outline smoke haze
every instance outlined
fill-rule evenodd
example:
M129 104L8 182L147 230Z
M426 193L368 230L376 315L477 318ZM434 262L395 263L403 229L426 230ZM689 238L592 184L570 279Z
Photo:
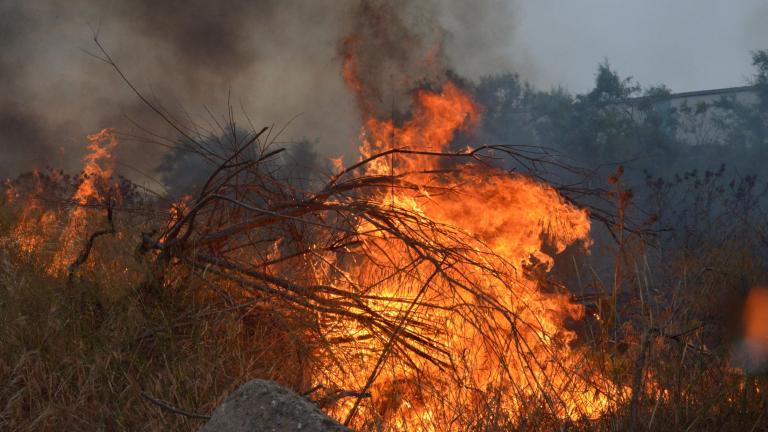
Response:
M280 141L319 140L324 155L354 154L360 118L354 100L341 79L342 39L353 32L365 40L391 44L383 51L370 51L365 75L382 91L393 93L379 95L385 105L408 99L406 93L413 83L442 74L446 60L461 73L475 75L513 67L499 53L511 36L515 22L509 2L490 0L471 5L457 0L423 1L410 0L313 2L296 0L154 1L45 0L33 2L0 0L0 178L48 165L71 171L78 170L85 146L84 135L109 126L128 136L142 135L142 128L173 136L135 97L109 66L87 54L98 51L92 40L94 31L119 66L140 90L182 120L188 116L203 127L216 128L208 110L220 119L230 101L241 124L246 122L244 111L256 126L290 124ZM143 140L123 139L116 155L124 174L135 175L125 165L152 173L166 149ZM370 11L388 11L384 27L372 27ZM434 67L423 69L423 55L434 49ZM394 83L393 75L414 72L409 82ZM488 21L482 31L474 30L476 20ZM405 38L411 41L409 48L397 45Z
M632 1L593 0L571 1L548 0L528 0L521 3L514 44L524 44L529 58L536 66L535 74L523 76L544 89L556 85L563 85L572 92L586 93L594 84L596 65L607 58L613 67L624 76L631 76L644 85L665 84L676 92L682 92L745 85L745 80L752 73L750 51L768 47L768 6L764 0L743 0L732 2L713 0L654 0Z
M407 110L408 94L415 84L439 80L447 68L469 78L511 70L538 86L564 85L572 91L585 92L593 84L595 65L606 57L622 75L630 75L645 85L664 83L677 91L742 85L750 72L749 51L768 45L765 22L768 10L761 1L750 0L734 5L714 1L646 2L613 2L593 0L582 2L490 0L468 2L463 0L349 0L327 1L289 0L191 0L187 1L115 0L0 0L0 178L48 165L77 171L84 149L84 135L110 126L127 135L141 135L138 125L172 136L146 109L108 66L83 52L96 52L91 32L98 28L100 40L138 88L182 119L188 116L204 127L215 128L206 110L221 115L231 101L241 124L247 123L242 111L258 126L290 124L281 141L319 140L322 155L354 155L359 127L359 115L355 99L342 82L343 39L350 34L358 35L362 74L378 111ZM156 168L165 148L142 141L123 140L116 154L118 161L151 173Z

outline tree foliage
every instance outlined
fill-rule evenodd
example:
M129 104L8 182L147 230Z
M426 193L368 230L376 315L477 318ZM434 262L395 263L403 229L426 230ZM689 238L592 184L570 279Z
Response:
M524 82L516 74L504 73L481 78L474 86L476 100L484 107L483 137L487 142L541 146L554 149L560 154L589 166L621 163L627 166L629 175L649 170L666 175L696 168L714 169L722 163L755 173L761 169L754 161L768 150L768 50L753 52L752 58L755 72L749 84L755 86L758 104L742 101L730 96L712 102L672 103L672 91L664 85L643 87L631 77L623 77L605 61L598 65L593 88L582 94L573 94L562 88L539 90Z

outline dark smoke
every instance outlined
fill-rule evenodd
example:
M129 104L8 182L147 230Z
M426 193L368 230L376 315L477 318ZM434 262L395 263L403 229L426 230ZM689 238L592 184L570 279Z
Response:
M151 39L158 49L169 53L175 66L170 66L183 73L178 78L184 80L186 88L196 93L210 91L204 86L219 87L233 81L252 67L255 62L267 60L274 43L268 40L259 40L260 33L269 26L284 24L277 19L278 9L283 2L276 0L168 0L164 1L146 0L122 1L120 15L130 27L133 33Z
M487 0L479 3L460 0L421 1L404 0L370 0L357 3L351 15L351 27L341 46L342 56L351 60L349 64L360 88L358 103L364 111L382 118L408 112L412 90L423 86L440 85L451 75L457 74L469 78L477 78L483 74L512 70L509 48L516 27L517 3L506 0ZM532 68L518 66L514 69L527 71Z
M24 103L29 97L18 85L18 78L26 73L25 66L15 60L25 54L20 48L20 40L25 29L34 25L34 18L30 16L18 5L1 3L0 8L0 130L2 134L0 141L0 173L10 172L19 166L43 166L49 163L53 152L52 139L44 134L46 129L38 126L43 120L25 107Z
M78 169L85 149L85 135L110 126L124 135L116 154L122 173L139 180L143 177L127 165L148 173L155 172L168 149L143 139L145 128L173 139L174 133L145 108L107 65L83 52L97 52L92 40L93 30L135 86L187 125L197 124L204 135L226 120L227 105L231 103L239 127L248 129L250 118L256 127L291 124L277 141L296 142L306 137L320 146L317 150L322 160L345 153L348 162L355 152L360 120L354 97L342 81L339 47L345 35L358 35L365 78L380 111L407 110L408 92L417 86L441 80L448 67L471 74L488 73L494 69L483 69L483 52L498 53L496 47L507 46L511 20L489 19L498 6L495 0L468 3L455 0L332 1L285 0L165 1L137 0L40 0L34 1L0 0L0 177L7 177L48 164L71 172ZM487 23L470 23L472 16ZM468 46L466 39L485 46ZM500 67L497 61L488 61L493 68ZM488 22L501 28L490 31ZM465 59L474 63L466 68Z
M402 111L407 108L410 100L410 92L422 85L443 83L447 67L444 50L445 33L437 21L435 6L427 2L422 3L406 0L373 0L359 3L353 13L353 20L349 35L343 40L342 53L347 62L350 81L358 88L358 103L364 111L380 117L389 117L393 110Z

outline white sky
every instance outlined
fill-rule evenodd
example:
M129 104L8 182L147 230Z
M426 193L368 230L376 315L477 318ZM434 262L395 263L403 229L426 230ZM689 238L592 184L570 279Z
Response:
M582 92L591 89L597 64L606 58L621 76L632 76L644 86L664 83L676 92L743 85L751 73L750 50L768 47L768 0L521 0L518 9L517 26L510 54L521 61L531 62L518 68L525 78L544 88L561 84L573 92Z

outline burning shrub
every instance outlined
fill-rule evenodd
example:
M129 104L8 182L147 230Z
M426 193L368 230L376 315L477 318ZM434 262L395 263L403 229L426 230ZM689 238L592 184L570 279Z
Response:
M165 409L189 416L136 390L148 383L156 390L168 382L184 390L196 383L189 371L203 374L204 387L217 395L244 375L275 378L307 396L348 425L363 430L455 430L638 426L641 413L651 410L650 428L657 408L673 401L713 416L728 412L726 404L709 410L713 401L734 396L733 377L722 368L699 370L708 360L690 360L689 349L707 352L693 315L663 307L639 268L647 233L624 224L633 193L621 186L620 173L610 179L617 204L616 259L612 282L591 320L601 352L592 352L573 327L586 321L587 311L551 273L557 256L567 249L584 250L590 245L591 215L532 173L506 172L492 162L501 155L515 160L515 166L539 167L551 163L541 155L510 146L488 145L452 150L457 133L471 137L483 113L465 90L449 79L439 63L439 47L422 46L417 37L408 40L427 58L414 60L399 46L392 64L425 69L434 81L413 91L405 112L382 117L382 102L370 99L379 93L363 73L377 65L359 51L398 44L389 24L398 17L372 3L363 8L371 24L389 28L388 41L370 41L376 31L345 38L343 76L357 96L363 119L359 159L345 168L340 161L325 182L294 182L274 168L278 150L264 130L247 132L230 125L222 127L222 141L193 135L136 93L179 133L185 151L205 161L212 173L199 184L190 185L187 177L169 185L173 194L186 194L167 208L158 209L159 202L127 201L130 190L114 181L109 150L118 143L109 129L89 137L92 150L77 181L54 172L7 184L6 200L19 211L19 220L9 233L10 243L32 264L43 264L46 282L57 283L67 276L68 314L78 316L82 334L57 321L51 328L72 330L83 351L109 363L110 354L87 342L92 334L113 336L116 358L129 363L130 378L116 378L110 365L99 366L112 393L116 382ZM26 359L22 341L16 340L12 348L22 353L16 367L6 360L1 371L17 387ZM10 392L2 393L3 415L34 410ZM671 383L674 366L691 364L688 388ZM168 358L179 360L187 353L202 361L177 375ZM160 370L172 376L155 380L141 379L142 386L130 382L136 375ZM186 160L166 161L167 175L191 165ZM176 398L210 409L211 398L205 403L176 394ZM712 395L718 379L726 383L723 394ZM14 328L27 329L23 318L14 316ZM149 363L136 366L130 356L146 358ZM104 292L124 288L109 301ZM49 332L34 339L45 347ZM87 376L77 365L67 372ZM412 90L414 79L397 83ZM120 71L105 51L103 60ZM637 303L628 291L637 287Z
M532 407L556 422L600 417L624 397L623 391L594 368L565 322L583 317L584 309L540 277L552 266L552 256L574 243L588 244L589 221L587 213L567 202L552 188L520 174L511 174L484 164L490 151L521 155L506 147L483 147L453 153L447 149L456 130L472 126L477 109L461 90L447 82L442 91L417 93L413 118L402 126L368 117L360 161L334 174L320 190L298 192L270 171L269 159L277 154L260 140L264 130L241 140L196 193L174 206L164 229L143 234L140 250L155 269L141 285L143 292L207 285L229 305L251 304L246 321L259 328L265 313L286 324L284 348L292 344L301 368L282 376L301 392L310 390L336 416L361 428L383 423L393 428L471 425L478 413L473 413L492 394L509 422L520 422ZM86 159L86 174L71 194L72 210L52 215L58 233L34 232L59 239L48 271L55 276L68 267L71 273L88 260L73 244L89 252L98 234L107 232L86 221L107 210L109 224L116 207L108 169L101 165L114 139L106 131L91 137L94 156ZM104 271L125 274L122 262L99 257L87 261ZM274 340L284 340L278 327L272 327ZM127 279L138 282L139 272Z

